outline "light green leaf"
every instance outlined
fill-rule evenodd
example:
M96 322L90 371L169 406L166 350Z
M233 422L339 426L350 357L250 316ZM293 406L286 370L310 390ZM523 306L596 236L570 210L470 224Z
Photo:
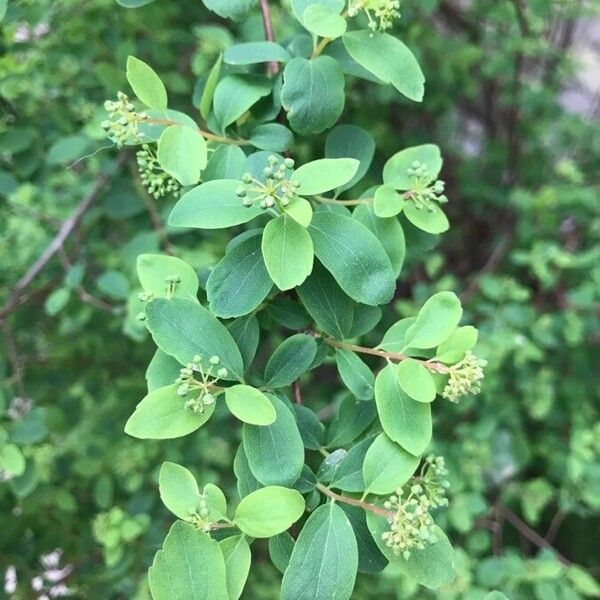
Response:
M476 345L478 337L478 332L476 328L471 326L458 327L448 339L438 346L435 360L448 364L454 364L462 360L466 352L471 349Z
M415 401L427 403L431 402L435 399L436 393L436 389L434 380L431 374L425 366L419 361L409 358L399 363L397 367L397 375L398 381L403 391Z
M18 446L12 443L3 443L0 446L0 469L4 470L13 477L19 477L24 474L26 466L26 460Z
M126 73L128 81L137 97L148 107L162 111L166 110L168 102L166 89L156 72L147 64L133 56L129 56L127 60Z
M416 320L416 317L410 317L399 320L388 329L378 347L389 352L401 353L408 347L405 341L406 333L408 330Z
M200 101L199 108L202 119L207 120L210 116L212 108L215 90L218 83L221 71L223 56L221 53L210 71L206 80Z
M254 4L254 0L202 0L203 4L210 10L222 17L238 21L246 17L249 10Z
M281 124L277 123L267 123L254 128L251 134L249 140L255 147L272 152L282 152L290 148L293 143L293 134L288 128Z
M220 367L225 367L228 371L228 375L225 379L240 379L243 372L243 361L239 350L227 328L221 323L206 309L196 302L189 300L174 298L170 300L158 298L147 303L145 308L147 325L157 346L166 353L174 357L184 366L196 355L202 356L204 366L212 356L218 356L220 360Z
M330 212L317 212L313 217L309 229L313 240L316 256L332 275L343 290L353 299L364 304L375 305L390 302L395 289L395 277L390 261L382 245L372 232L359 222L342 214Z
M334 39L343 35L347 28L346 19L337 12L322 4L310 4L304 11L302 19L305 27L308 31L318 36Z
M236 317L250 313L265 299L273 286L265 265L261 248L261 236L257 234L249 237L231 249L212 271L206 283L206 291L211 311L217 316L224 318Z
M443 163L439 147L432 144L427 144L408 148L398 152L388 159L384 166L383 173L383 180L385 184L395 189L405 191L411 190L415 187L413 179L409 177L408 172L413 162L417 161L426 166L427 172L427 177L421 187L425 187L437 179L442 167Z
M276 420L272 425L259 426L244 424L243 429L243 445L250 469L255 478L264 485L282 485L289 486L293 485L300 475L304 464L304 446L293 414L283 401L273 395L268 395L277 413Z
M363 466L363 473L365 485L365 491L372 494L387 495L394 492L408 481L419 465L419 459L406 451L395 443L382 433L375 440L366 453Z
M257 42L240 43L230 47L225 51L224 58L226 63L234 65L246 65L272 61L286 63L292 58L288 51L278 44L268 41L261 41Z
M302 374L310 368L317 352L317 344L314 338L308 335L299 333L288 338L278 346L269 359L265 368L265 381L268 386L274 388L283 387L290 384Z
M173 291L172 296L196 300L199 284L196 272L189 264L182 260L172 256L153 254L140 254L137 259L137 274L144 292L149 293L156 297L168 298L169 294L169 280L178 278L179 282L172 286Z
M404 342L406 347L425 349L436 347L448 339L454 332L462 316L462 309L459 298L452 292L440 292L427 300L419 312L415 322L409 328L406 332Z
M326 158L313 161L305 164L296 169L292 174L291 179L299 184L298 193L303 196L316 195L335 189L343 185L352 179L356 173L360 164L358 160L351 158L346 158L330 159Z
M240 185L240 180L223 179L206 182L196 187L184 194L174 207L169 217L169 225L181 227L193 227L207 229L216 229L225 228L245 223L262 214L263 210L256 204L250 207L243 206L241 199L236 192Z
M237 526L246 534L256 538L267 538L282 533L300 518L304 512L305 506L304 498L295 490L279 486L270 486L257 490L242 498L236 510L234 521Z
M249 572L251 564L251 552L250 547L244 535L228 537L218 543L225 559L226 571L226 578L229 600L238 600L243 592Z
M313 210L309 201L301 197L295 197L285 209L285 213L304 227L308 227L313 215Z
M51 316L55 316L65 308L71 297L71 291L67 288L61 287L56 289L51 293L49 294L44 303L44 308L46 313Z
M359 161L359 166L355 174L350 181L340 187L339 190L343 191L350 188L364 177L373 159L375 148L375 143L373 137L364 129L355 125L339 125L330 131L327 136L325 143L325 158L353 158Z
M207 182L212 180L223 179L240 181L245 170L246 156L239 146L229 145L219 145L210 156L207 166L202 175L204 181Z
M411 201L406 201L404 207L404 215L414 226L428 233L435 235L440 234L448 230L450 226L446 216L440 207L436 204L432 204L427 208L418 208L416 204Z
M257 389L247 385L235 385L225 390L225 400L229 409L237 418L246 423L262 426L274 423L276 416L276 412L269 398Z
M267 96L271 91L271 84L266 77L255 75L229 75L222 79L218 84L215 91L213 101L213 109L215 117L223 130L233 123L245 113L263 97Z
M197 430L209 420L215 408L215 403L208 405L202 413L198 414L189 409L185 409L185 399L177 394L178 385L174 384L159 388L149 393L137 406L125 425L125 433L140 439L170 439L185 436Z
M199 181L201 171L207 166L207 149L206 142L198 130L178 125L173 125L164 130L158 142L157 158L162 168L184 186L194 185Z
M314 256L313 243L311 237L306 228L290 217L284 214L268 222L262 237L262 252L267 271L279 289L284 290L291 289L303 283L312 270Z
M428 545L422 550L413 550L408 560L395 556L390 548L386 545L381 536L384 532L389 530L389 524L386 519L371 512L367 512L367 525L380 550L401 572L415 580L420 584L431 589L436 589L451 584L455 577L454 558L454 551L447 537L439 527L434 526L434 532L439 541L432 545Z
M401 196L395 191L393 187L386 185L382 185L377 188L374 198L374 211L377 216L381 218L385 218L394 217L402 211L404 202Z
M343 10L345 4L345 0L291 0L291 4L294 15L303 26L303 16L304 12L310 5L317 4L323 5L327 7L338 14Z
M226 579L225 560L217 542L190 524L178 520L171 528L166 538L162 549L157 552L148 573L149 584L153 600L189 600L193 598L199 600L229 600Z
M342 113L345 101L344 88L344 76L339 66L335 60L326 56L320 56L314 60L308 60L304 58L295 58L287 64L283 75L284 81L281 93L281 101L292 129L302 135L308 135L320 133L335 123Z
M421 456L429 444L432 434L432 422L430 405L413 401L400 387L397 376L397 365L390 364L378 374L375 383L375 398L378 412L383 429L389 438L415 456Z
M183 466L170 462L164 462L161 467L159 477L159 490L161 499L167 508L180 519L188 521L190 516L199 510L201 498L200 491L195 478L191 472Z
M171 384L176 381L180 374L181 364L174 358L168 355L161 350L157 349L147 368L145 375L149 392L153 391L157 389Z
M281 595L281 600L298 600L302 598L313 600L349 600L352 594L358 566L358 552L356 539L349 521L342 509L336 503L330 502L314 510L305 524L294 546L289 564L283 576Z
M412 100L419 102L423 100L425 79L417 61L413 54L406 45L396 38L388 34L366 30L347 32L342 38L345 48L353 59L382 81L392 84L400 93Z
M371 370L354 352L344 349L337 348L336 351L336 362L339 373L344 383L353 394L360 400L372 400L374 393L373 389L374 383L374 377Z
M227 500L222 490L214 484L209 483L204 486L202 494L210 510L208 518L212 521L225 520L227 519Z

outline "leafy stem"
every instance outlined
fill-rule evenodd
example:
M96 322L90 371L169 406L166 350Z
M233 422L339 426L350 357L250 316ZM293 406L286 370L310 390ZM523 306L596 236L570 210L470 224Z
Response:
M341 342L332 338L323 337L323 341L330 346L336 348L346 349L354 352L372 355L380 357L390 361L400 362L412 358L404 354L386 351L378 348L371 348L357 345L345 342ZM450 371L447 366L435 361L415 359L420 362L430 371L434 373L446 373Z
M206 130L198 129L198 133L203 136L206 140L226 144L242 146L251 145L251 141L243 139L231 138L224 136L220 136L207 131ZM144 121L145 124L156 125L163 125L167 126L176 125L182 125L179 123L170 119L160 119L150 118Z
M392 518L394 513L385 509L364 501L335 493L330 489L321 483L317 483L316 486L321 492L330 498L337 501L354 506L383 517L389 520Z

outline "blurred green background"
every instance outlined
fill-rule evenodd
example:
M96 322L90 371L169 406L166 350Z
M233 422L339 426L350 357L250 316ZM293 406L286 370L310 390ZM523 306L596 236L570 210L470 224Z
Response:
M458 578L449 589L434 593L413 587L390 568L379 577L359 576L355 599L478 599L497 587L513 599L568 600L600 596L600 550L600 377L600 179L599 74L600 3L594 0L405 0L396 33L415 51L429 82L423 105L405 103L390 90L358 79L348 86L344 121L359 124L374 134L377 144L375 172L398 149L430 141L442 147L452 230L439 240L407 230L407 260L396 297L379 327L380 335L392 321L411 314L432 293L450 288L462 296L468 321L481 328L478 354L489 361L482 395L457 405L441 404L436 413L434 452L445 455L451 474L450 508L439 517L457 549ZM239 432L223 415L188 439L157 442L134 441L123 433L124 422L145 391L144 369L154 351L137 319L136 255L170 247L204 274L220 258L226 238L223 232L182 233L164 228L172 199L150 200L139 183L133 154L115 152L102 135L103 101L127 87L123 69L129 53L144 59L161 74L177 107L191 113L198 79L232 39L261 39L262 27L258 10L240 27L219 20L196 0L159 0L137 10L126 10L111 0L9 0L0 27L0 437L0 596L13 600L61 596L95 599L147 599L145 572L171 521L157 494L158 467L166 459L192 467L201 482L214 481L234 493L232 459ZM244 598L272 600L278 597L280 574L269 564L266 545L255 545L253 570ZM86 199L92 203L60 251L20 291L16 284ZM331 417L335 379L313 380L309 403ZM273 1L275 32L280 41L290 34L285 4ZM323 147L320 136L297 141L299 158ZM281 326L270 324L275 339Z

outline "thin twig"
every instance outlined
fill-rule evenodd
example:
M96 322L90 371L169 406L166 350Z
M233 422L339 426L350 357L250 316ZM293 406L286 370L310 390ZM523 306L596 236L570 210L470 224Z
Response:
M550 544L554 542L559 530L563 523L567 515L564 511L558 510L554 516L546 533L544 537L546 541Z
M273 43L275 39L274 35L271 15L268 0L260 0L260 4L265 37L266 40ZM267 63L267 75L276 75L279 71L279 65L277 61L271 61Z
M321 483L317 483L316 487L323 493L334 500L339 501L354 506L383 517L389 520L393 517L394 513L383 508L378 507L370 503L346 496L341 495L334 492Z
M294 397L296 404L302 405L302 396L300 383L299 379L298 379L293 382L293 387L292 385Z
M102 173L97 179L88 195L81 201L72 214L62 225L56 235L44 251L14 286L4 306L0 311L0 322L18 306L25 291L38 274L43 270L48 263L61 249L64 243L77 227L85 214L97 199L114 174L126 161L126 154L124 153L118 157L113 171Z
M16 346L12 330L8 322L4 321L2 327L7 357L10 363L12 372L12 380L19 394L23 398L27 398L27 396L23 381L21 363Z

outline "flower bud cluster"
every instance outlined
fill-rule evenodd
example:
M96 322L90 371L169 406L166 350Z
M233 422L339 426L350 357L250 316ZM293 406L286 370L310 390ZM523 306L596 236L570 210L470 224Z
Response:
M136 153L137 162L140 175L143 184L147 189L150 195L157 199L165 196L171 192L176 198L180 189L180 185L176 180L163 170L153 149L149 145L145 145Z
M219 367L220 359L218 356L211 356L206 367L202 365L203 360L201 356L197 355L193 357L192 361L180 370L180 374L175 383L178 384L177 392L178 396L185 397L193 393L193 397L188 398L185 403L185 408L196 414L202 414L207 406L214 404L216 398L215 393L215 382L228 376L227 368ZM197 372L199 375L199 380L194 376Z
M197 528L206 531L210 530L210 522L208 518L210 514L210 508L205 496L200 496L199 506L195 507L191 507L188 509L189 517L189 521Z
M139 124L148 119L147 113L138 113L126 94L118 91L118 97L116 101L112 101L108 100L104 103L104 107L108 114L108 118L101 123L101 127L106 131L107 136L115 142L119 148L128 143L140 143L143 139L143 135L139 130Z
M426 545L434 545L438 540L434 528L434 521L429 511L447 505L446 491L450 485L447 479L448 472L445 466L443 457L427 456L419 477L414 477L402 487L383 504L387 510L394 511L390 519L390 530L383 533L382 538L395 555L401 556L406 560L410 558L412 551L425 549Z
M241 199L244 206L249 207L258 202L261 208L268 209L276 206L282 210L297 196L299 183L290 180L288 176L293 169L295 164L293 159L287 158L277 167L278 160L276 156L272 155L267 158L267 165L263 171L264 182L257 179L250 173L245 173L242 178L242 184L237 188L236 193Z
M481 382L484 378L484 373L483 368L487 365L487 361L480 359L470 351L467 351L464 358L459 362L448 369L449 379L443 391L442 396L452 402L457 403L461 398L470 394L478 394L481 390Z
M368 26L372 31L385 31L391 28L395 19L399 19L401 15L399 11L400 5L400 0L351 0L348 9L348 17L356 17L361 10L365 12L369 21Z
M426 164L415 160L407 170L407 173L413 184L413 188L404 196L408 199L414 201L417 209L425 209L430 211L434 210L434 203L443 204L448 203L448 197L444 194L445 188L445 183L441 180L436 180L432 185L426 186L429 178Z

